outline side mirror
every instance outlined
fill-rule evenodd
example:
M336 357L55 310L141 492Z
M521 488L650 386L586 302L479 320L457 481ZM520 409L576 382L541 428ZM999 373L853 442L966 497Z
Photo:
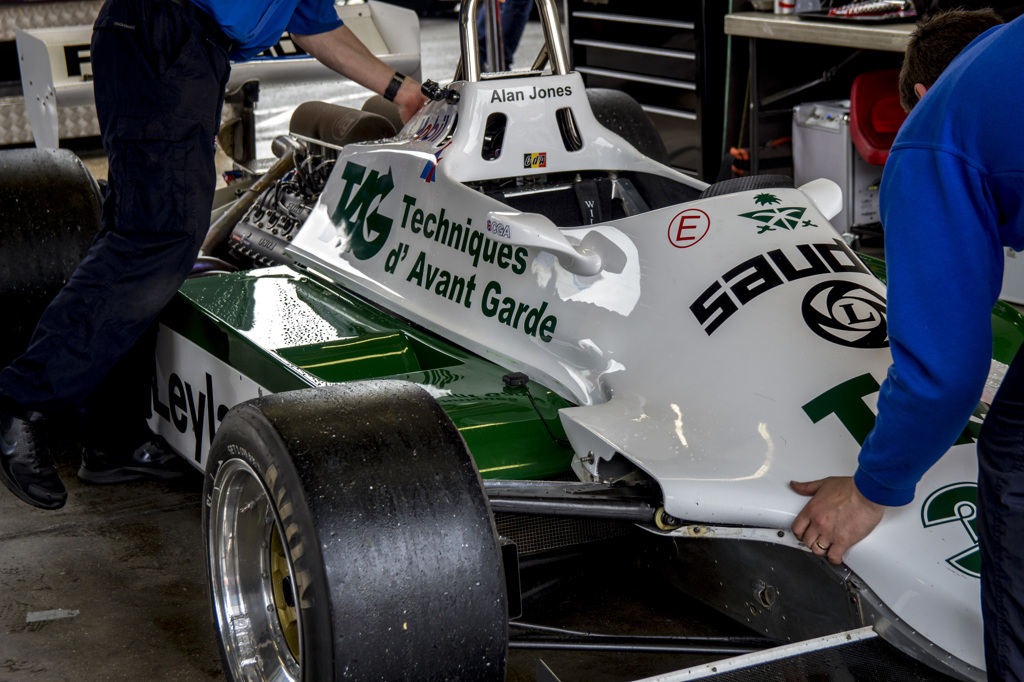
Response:
M841 212L843 205L842 190L838 184L831 180L824 178L820 178L799 186L799 190L805 193L817 209L824 215L826 219L830 220Z
M555 224L543 215L532 213L513 213L491 212L488 216L486 231L488 236L498 242L540 249L555 255L562 266L569 272L582 276L595 276L602 270L602 257L596 250L584 244L575 247Z

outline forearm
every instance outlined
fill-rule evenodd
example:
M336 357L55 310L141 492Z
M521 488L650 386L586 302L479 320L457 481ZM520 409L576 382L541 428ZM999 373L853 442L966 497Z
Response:
M371 53L347 26L342 26L334 30L314 35L292 35L293 40L309 54L331 69L357 83L379 94L383 95L396 71ZM407 77L394 100L402 115L403 121L408 121L425 100L420 91L420 83Z

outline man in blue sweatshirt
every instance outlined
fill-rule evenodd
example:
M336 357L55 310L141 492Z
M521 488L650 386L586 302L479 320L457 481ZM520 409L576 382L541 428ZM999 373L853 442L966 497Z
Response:
M888 321L893 362L879 395L877 421L861 450L855 475L792 484L796 491L813 497L793 522L794 533L815 553L839 564L848 548L869 534L888 507L911 503L919 479L954 443L978 403L989 371L993 342L990 313L1002 287L1004 247L1024 250L1024 90L1019 85L1024 56L1024 18L994 27L976 12L954 12L936 16L921 26L910 42L901 76L901 94L907 109L919 99L897 136L883 174L881 198L888 280ZM978 443L979 471L979 542L982 555L982 607L985 624L986 665L990 679L1024 679L1024 455L1024 354L1017 354L986 417ZM929 84L926 66L942 75Z
M148 387L135 368L153 350L139 341L188 275L208 229L216 180L214 143L231 62L245 60L275 44L286 29L301 48L335 71L394 101L406 122L425 101L419 84L402 76L371 54L338 17L332 0L107 0L94 23L91 51L97 116L109 165L101 233L69 281L41 317L26 352L0 373L0 479L19 499L46 510L63 507L68 495L46 448L45 418L70 418L88 410L79 478L96 484L176 474L163 466L174 458L165 444L152 435L138 411L146 407ZM115 384L139 385L136 399L122 401L135 418L110 420L111 407L93 397Z

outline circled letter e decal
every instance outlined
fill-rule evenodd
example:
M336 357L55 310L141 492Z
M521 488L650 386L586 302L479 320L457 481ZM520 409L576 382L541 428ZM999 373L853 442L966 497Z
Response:
M696 244L707 234L710 228L710 220L707 214L700 209L690 208L676 215L670 222L668 229L668 238L672 245L678 248L687 248Z

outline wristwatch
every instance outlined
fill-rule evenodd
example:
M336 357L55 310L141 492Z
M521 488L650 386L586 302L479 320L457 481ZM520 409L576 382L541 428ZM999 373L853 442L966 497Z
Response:
M406 76L398 72L396 72L393 76L384 93L383 96L386 100L393 102L398 93L400 88L406 77Z

